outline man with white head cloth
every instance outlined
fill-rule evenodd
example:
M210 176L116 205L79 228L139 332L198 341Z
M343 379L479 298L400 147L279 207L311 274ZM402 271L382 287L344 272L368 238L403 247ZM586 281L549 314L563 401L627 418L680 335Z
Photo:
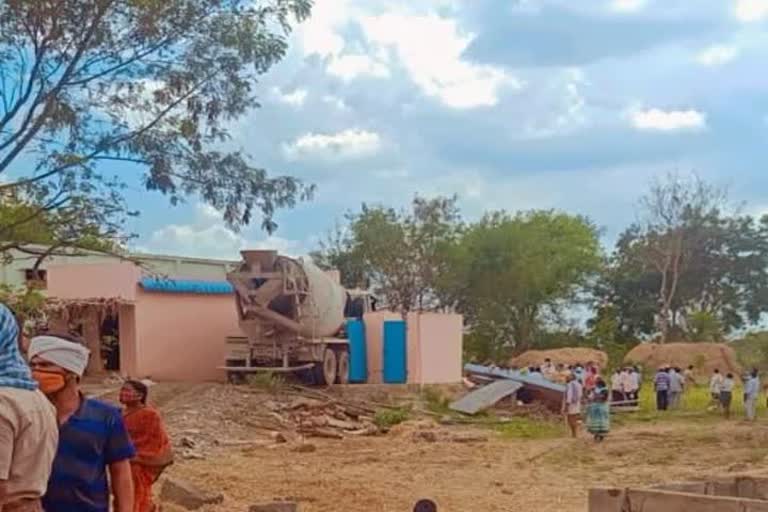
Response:
M28 352L33 376L56 409L59 426L59 444L43 505L46 512L108 512L110 508L110 483L115 512L133 512L133 488L130 461L135 455L135 451L124 426L121 411L116 407L100 401L84 397L80 390L80 381L88 364L89 352L77 339L60 335L46 335L32 338Z
M55 410L38 389L19 350L19 328L15 317L7 307L0 303L0 511L5 512L42 512L41 499L46 490L57 445L58 433Z

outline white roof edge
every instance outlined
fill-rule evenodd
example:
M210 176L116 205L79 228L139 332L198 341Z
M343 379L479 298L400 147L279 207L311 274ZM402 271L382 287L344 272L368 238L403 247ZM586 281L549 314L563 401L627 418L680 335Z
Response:
M129 257L133 257L139 259L150 259L170 261L175 261L179 260L192 263L205 263L224 264L233 265L241 262L238 260L232 260L194 257L158 254L127 251L126 254ZM80 250L80 252L96 256L100 255L105 256L110 256L109 254L101 253L96 251ZM49 247L41 244L25 244L26 247L38 249L46 249Z

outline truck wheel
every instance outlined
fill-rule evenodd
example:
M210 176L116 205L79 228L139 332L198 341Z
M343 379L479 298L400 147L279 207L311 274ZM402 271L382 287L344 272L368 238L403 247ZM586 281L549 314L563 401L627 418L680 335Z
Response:
M349 383L349 354L346 349L342 349L337 352L337 375L336 382L343 385Z
M322 363L316 363L315 368L316 382L320 385L331 385L336 381L337 367L337 360L335 352L332 349L326 348L323 354L323 359Z

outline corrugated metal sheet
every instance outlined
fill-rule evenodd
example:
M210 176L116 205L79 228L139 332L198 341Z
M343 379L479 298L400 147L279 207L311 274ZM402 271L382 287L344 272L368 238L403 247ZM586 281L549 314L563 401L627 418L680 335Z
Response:
M234 289L230 283L226 281L209 281L195 280L147 278L141 278L140 285L145 291L164 293L197 294L221 295L234 293Z
M450 409L467 414L475 414L494 405L501 400L517 392L524 385L516 381L505 379L500 379L471 392L460 399L450 404Z
M566 391L564 385L552 382L542 377L532 377L515 371L494 367L489 367L473 364L466 364L464 368L466 372L496 378L501 378L513 380L524 384L562 393Z

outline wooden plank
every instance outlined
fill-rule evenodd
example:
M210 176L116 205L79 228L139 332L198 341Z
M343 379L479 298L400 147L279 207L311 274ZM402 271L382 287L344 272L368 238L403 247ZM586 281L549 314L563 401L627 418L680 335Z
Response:
M716 496L656 490L624 489L590 489L589 494L589 512L710 512L768 512L768 501L730 497Z
M516 381L503 379L493 382L469 393L460 399L450 404L449 409L471 415L476 414L492 406L501 400L517 392L524 385Z

